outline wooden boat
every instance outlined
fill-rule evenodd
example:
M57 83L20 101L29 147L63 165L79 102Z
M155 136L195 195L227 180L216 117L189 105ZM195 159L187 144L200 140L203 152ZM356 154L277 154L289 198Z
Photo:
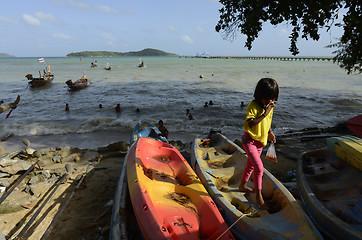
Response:
M349 136L347 135L348 136L331 137L327 139L327 147L329 152L346 161L361 171L362 171L362 139L358 137L350 135Z
M140 120L135 126L132 132L130 139L130 143L131 145L140 138L143 137L148 137L156 139L163 142L168 142L167 140L162 134L159 130L158 128L146 121Z
M135 215L142 232L145 239L177 239L181 240L202 239L216 239L220 236L226 240L234 239L215 204L210 197L199 179L186 161L178 151L172 145L150 138L139 138L131 147L126 157L127 163L127 175L129 192Z
M71 80L66 81L67 86L69 91L79 90L84 88L88 86L90 82L88 78L84 75L75 81L74 82Z
M239 192L238 188L240 184L242 173L247 161L246 153L241 148L219 133L210 132L210 133L196 137L192 147L191 164L197 174L205 186L211 196L219 208L224 218L228 225L235 224L232 229L234 236L239 239L322 239L321 235L306 215L296 200L292 195L268 170L264 169L262 193L269 210L263 210L259 209L256 201L255 193L247 193ZM251 181L247 184L253 189Z
M40 70L39 73L40 77L38 78L34 78L32 74L27 74L25 77L29 80L31 80L27 83L32 87L39 87L47 85L51 83L53 83L52 82L54 78L54 74L50 73L52 72L47 72L43 75L40 74Z
M308 214L319 229L322 232L332 239L362 239L362 213L361 209L362 205L361 189L362 185L362 175L361 171L339 158L325 150L318 150L304 153L298 161L297 174L297 184L303 203Z

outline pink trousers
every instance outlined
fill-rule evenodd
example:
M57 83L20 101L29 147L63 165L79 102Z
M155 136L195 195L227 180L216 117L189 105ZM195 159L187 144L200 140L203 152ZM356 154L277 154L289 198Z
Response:
M262 189L262 179L264 167L260 156L261 156L263 145L261 142L252 139L248 133L244 133L243 137L242 138L242 144L247 155L248 156L246 165L243 172L241 180L242 179L247 183L254 170L253 178L254 186L255 189Z

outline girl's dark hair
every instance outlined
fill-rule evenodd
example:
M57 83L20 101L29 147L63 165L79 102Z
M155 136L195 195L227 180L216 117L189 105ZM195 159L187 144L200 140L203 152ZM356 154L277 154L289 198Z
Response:
M277 83L274 79L268 78L263 78L259 80L255 89L254 96L255 99L260 102L262 98L263 99L271 99L277 101L278 99L279 92L279 88Z

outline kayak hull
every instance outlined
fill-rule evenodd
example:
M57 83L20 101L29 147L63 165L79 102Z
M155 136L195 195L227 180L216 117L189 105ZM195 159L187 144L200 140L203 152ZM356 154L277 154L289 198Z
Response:
M200 181L194 172L179 152L171 145L149 138L140 138L133 144L126 157L127 163L127 176L130 196L135 214L139 225L145 239L217 239L221 234L227 230L227 226L217 208ZM229 230L221 239L234 239Z
M345 161L325 150L317 150L304 153L298 161L297 176L298 187L303 203L308 214L319 229L332 239L362 239L362 202L361 191L362 175L360 171Z
M218 133L211 133L196 137L192 149L193 150L191 164L204 184L210 195L218 206L224 218L228 225L235 224L232 228L234 236L239 239L322 239L322 237L314 225L309 219L289 191L268 171L264 170L262 190L263 195L269 210L263 210L258 208L255 193L247 193L239 192L238 188L240 184L242 172L246 164L247 158L243 150L224 136ZM249 181L248 186L253 188L251 181Z

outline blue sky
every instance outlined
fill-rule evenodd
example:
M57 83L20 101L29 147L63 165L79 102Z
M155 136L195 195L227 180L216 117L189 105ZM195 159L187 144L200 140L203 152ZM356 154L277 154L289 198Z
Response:
M99 1L91 0L87 1L69 0L14 0L2 2L0 14L0 53L6 53L20 57L35 57L64 56L69 53L90 50L98 50L124 52L141 50L145 48L153 48L181 55L194 55L198 52L208 51L211 55L228 56L290 56L289 49L289 36L291 28L284 24L277 27L266 24L253 46L253 50L249 51L244 47L245 37L239 34L234 41L224 40L221 33L215 32L215 26L220 18L218 10L223 6L216 0L105 0ZM341 36L341 29L333 28L331 33L321 29L321 39L317 41L307 40L299 40L300 56L333 56L332 50L324 47Z

